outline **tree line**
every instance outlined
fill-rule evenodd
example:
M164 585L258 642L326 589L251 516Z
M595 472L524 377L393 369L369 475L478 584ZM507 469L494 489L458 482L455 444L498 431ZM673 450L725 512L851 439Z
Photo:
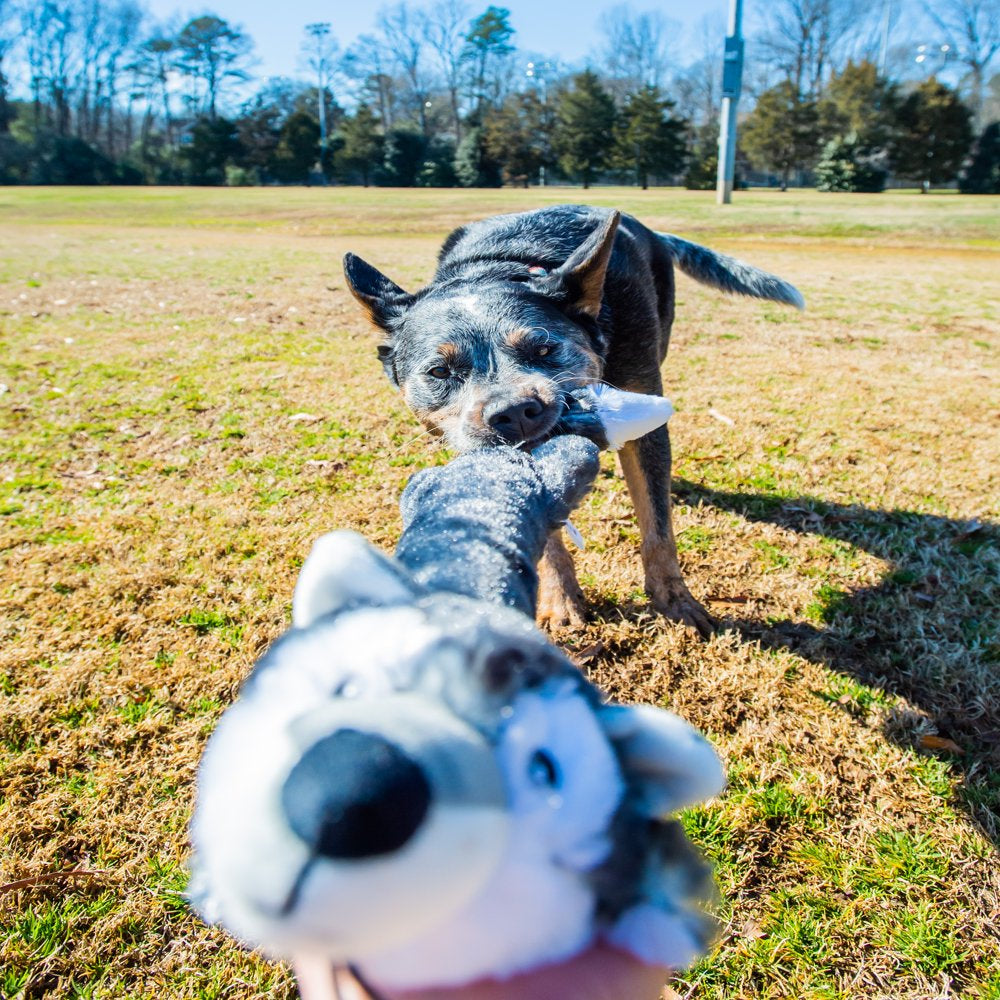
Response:
M701 43L677 52L677 26L661 13L613 6L600 19L601 46L581 66L568 66L555 56L519 50L509 10L492 5L477 14L461 0L396 3L378 10L372 30L342 51L331 23L304 25L300 78L256 79L253 40L239 27L209 12L177 25L156 24L139 0L0 0L0 183L376 184L398 186L489 186L553 182L683 183L696 189L715 186L723 26L707 17L700 24ZM926 186L959 180L963 190L1000 192L1000 76L991 73L1000 45L1000 20L994 0L939 0L923 9L891 0L774 0L762 29L749 39L737 174L775 184L810 181L827 190L881 190L890 176Z

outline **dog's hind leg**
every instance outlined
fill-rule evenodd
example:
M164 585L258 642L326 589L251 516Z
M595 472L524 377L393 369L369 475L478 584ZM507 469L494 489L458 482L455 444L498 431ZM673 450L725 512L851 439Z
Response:
M539 567L539 586L536 619L538 624L549 627L572 626L583 625L585 618L585 600L577 579L572 557L566 548L560 530L550 534Z
M690 593L681 575L673 530L670 492L671 454L669 435L665 426L623 446L618 455L635 509L642 538L641 552L645 573L645 588L656 610L668 618L693 627L706 637L714 631L715 621Z

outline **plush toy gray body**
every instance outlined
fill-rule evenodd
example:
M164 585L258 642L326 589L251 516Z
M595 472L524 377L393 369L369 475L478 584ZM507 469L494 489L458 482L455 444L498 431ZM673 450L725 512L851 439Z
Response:
M195 851L192 895L205 917L279 957L323 956L333 964L355 963L369 981L389 989L458 984L487 976L502 977L567 958L601 937L651 963L682 967L703 951L715 928L701 908L712 882L671 815L678 809L721 789L722 772L712 748L685 722L656 708L612 706L534 626L535 567L548 535L589 490L598 469L598 447L579 436L549 440L533 454L506 447L467 455L415 476L402 498L405 529L394 560L344 531L321 538L304 566L293 601L293 628L265 654L211 739L202 765L192 835Z

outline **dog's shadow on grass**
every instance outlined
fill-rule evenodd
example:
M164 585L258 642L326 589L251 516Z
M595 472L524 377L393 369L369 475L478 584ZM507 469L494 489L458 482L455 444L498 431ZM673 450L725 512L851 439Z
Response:
M693 506L700 503L801 533L833 539L872 553L890 566L878 585L849 591L820 586L818 607L822 624L725 615L720 624L757 641L766 648L786 648L857 681L905 698L932 722L937 740L924 738L923 745L951 755L953 766L965 772L960 794L966 808L986 835L1000 847L1000 531L997 526L901 510L884 510L833 504L815 498L721 491L675 479L674 493ZM889 713L884 726L887 738L905 745L921 744L918 736ZM856 700L845 698L845 710L857 709Z

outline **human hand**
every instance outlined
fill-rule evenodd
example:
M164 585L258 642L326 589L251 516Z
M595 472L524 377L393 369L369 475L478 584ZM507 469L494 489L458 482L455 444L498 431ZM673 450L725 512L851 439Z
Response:
M548 966L501 981L483 980L463 987L381 992L374 999L346 970L333 970L324 959L304 959L293 962L303 1000L562 1000L653 1000L657 997L676 998L677 994L664 985L671 971L663 967L646 965L623 951L599 944L564 962Z

